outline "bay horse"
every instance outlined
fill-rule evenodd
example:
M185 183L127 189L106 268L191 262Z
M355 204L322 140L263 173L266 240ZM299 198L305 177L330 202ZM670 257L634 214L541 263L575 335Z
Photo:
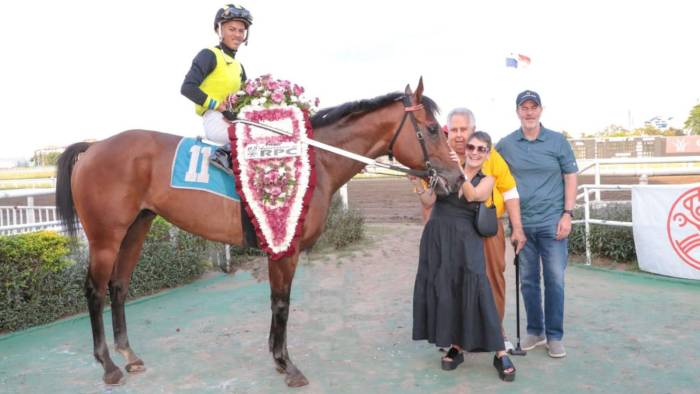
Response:
M145 371L144 363L129 346L124 305L132 273L139 258L144 240L156 215L160 215L179 228L207 239L235 245L244 245L240 203L204 191L170 188L169 183L173 155L181 137L153 131L129 130L95 143L76 143L67 148L59 159L56 192L57 210L69 230L74 236L79 219L87 237L89 249L89 264L85 289L92 330L95 358L104 368L103 381L108 384L119 384L124 375L111 359L106 342L102 315L104 298L109 288L115 349L126 358L126 372ZM449 147L436 119L437 105L423 95L422 78L414 94L407 85L404 93L393 93L367 100L361 100L322 110L310 119L316 140L371 158L391 153L405 166L416 170L435 169L440 180L435 191L443 195L457 189L463 180L459 167L449 158ZM272 317L268 342L277 370L286 374L285 381L290 388L306 385L309 381L292 362L288 353L286 341L291 286L300 251L309 248L323 231L332 195L364 167L362 163L321 150L315 149L316 186L294 255L277 260L268 259Z

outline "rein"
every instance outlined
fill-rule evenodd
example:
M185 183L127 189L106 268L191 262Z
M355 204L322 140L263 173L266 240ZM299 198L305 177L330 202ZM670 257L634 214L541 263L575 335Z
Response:
M382 163L358 154L302 136L301 141L317 148L366 164L386 169L392 170L422 178L429 177L431 188L438 181L437 172L430 163L427 149L424 138L422 129L419 127L413 112L419 110L423 109L423 104L418 104L412 107L409 96L403 96L404 112L401 122L390 143L388 151L389 158L393 161L393 155L392 148L407 118L410 118L413 125L423 153L426 170L416 170L392 164ZM264 124L242 119L236 119L229 122L234 124L239 123L263 129L280 135L291 136L291 132Z

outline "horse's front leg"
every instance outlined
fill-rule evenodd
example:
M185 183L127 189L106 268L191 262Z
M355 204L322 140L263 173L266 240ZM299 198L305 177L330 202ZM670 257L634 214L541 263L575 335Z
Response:
M292 257L285 258L274 261L268 258L268 263L271 292L271 304L272 316L269 340L269 346L276 364L278 372L286 374L285 381L288 386L293 387L297 387L307 385L308 381L305 376L300 372L292 362L287 351L286 335L289 312L291 286L298 260L299 254L297 251Z

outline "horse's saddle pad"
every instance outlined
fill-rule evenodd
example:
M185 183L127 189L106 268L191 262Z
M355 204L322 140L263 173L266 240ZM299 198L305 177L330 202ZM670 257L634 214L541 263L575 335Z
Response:
M171 180L170 184L172 188L203 190L227 198L240 202L240 197L236 190L233 177L227 174L222 170L214 166L209 163L209 158L216 150L217 146L205 143L200 140L191 138L182 138L177 147L172 163Z

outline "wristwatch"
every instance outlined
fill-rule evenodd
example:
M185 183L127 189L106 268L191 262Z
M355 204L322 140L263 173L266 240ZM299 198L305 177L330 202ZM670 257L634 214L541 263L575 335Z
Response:
M568 214L571 218L572 219L574 218L574 214L573 210L569 210L565 209L565 211L564 209L562 215L564 214Z

